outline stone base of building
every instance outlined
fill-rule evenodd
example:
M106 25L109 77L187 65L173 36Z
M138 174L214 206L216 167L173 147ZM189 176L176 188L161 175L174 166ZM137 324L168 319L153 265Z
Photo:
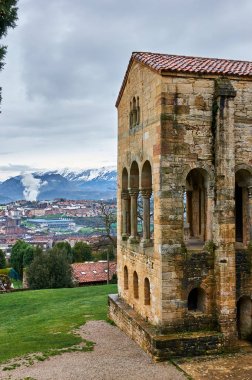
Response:
M224 346L224 337L220 332L214 331L208 332L204 331L196 332L172 333L165 335L160 333L158 327L152 325L139 316L133 309L119 298L118 295L109 295L108 301L109 305L109 318L123 331L128 335L156 361L162 361L174 357L183 357L213 354L217 354L223 352Z

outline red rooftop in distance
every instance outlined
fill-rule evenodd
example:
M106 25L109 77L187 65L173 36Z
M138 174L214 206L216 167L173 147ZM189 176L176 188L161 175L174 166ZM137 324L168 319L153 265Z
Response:
M108 274L108 265L107 261L100 261L96 262L91 262L77 263L71 264L73 270L73 274L75 281L79 283L80 286L85 285L98 283L102 284L107 282ZM116 273L116 262L109 262L109 279L111 280Z

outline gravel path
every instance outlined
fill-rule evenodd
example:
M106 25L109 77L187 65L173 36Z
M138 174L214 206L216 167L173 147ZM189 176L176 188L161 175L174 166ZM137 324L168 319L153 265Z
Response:
M167 363L153 363L149 356L140 349L135 343L116 327L109 324L103 321L90 321L80 328L80 335L85 339L92 341L96 343L93 351L89 352L79 352L67 353L49 358L43 362L37 362L29 367L22 366L10 371L0 371L0 379L9 380L19 380L23 379L36 380L135 380L147 380L151 379L160 380L184 380L187 378L171 364Z

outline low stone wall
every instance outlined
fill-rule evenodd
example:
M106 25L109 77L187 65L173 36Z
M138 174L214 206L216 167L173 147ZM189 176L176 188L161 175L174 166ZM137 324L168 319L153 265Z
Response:
M147 353L151 355L154 360L159 361L166 360L172 357L180 357L221 353L223 350L224 342L223 335L220 333L215 331L185 332L163 335L159 334L161 330L157 327L149 324L148 322L143 320L134 310L117 297L119 295L110 295L108 300L109 306L109 318L113 320L120 329L122 330L142 347Z

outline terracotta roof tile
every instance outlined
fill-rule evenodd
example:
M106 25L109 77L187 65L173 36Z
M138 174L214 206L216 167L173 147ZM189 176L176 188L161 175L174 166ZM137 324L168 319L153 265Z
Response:
M221 75L226 75L242 77L252 77L252 62L214 58L193 57L145 52L133 52L125 75L123 83L120 90L116 104L117 107L119 103L127 80L127 78L133 61L137 61L147 66L161 74L164 73L173 72L206 74Z
M181 56L165 54L155 53L136 52L132 54L132 58L147 65L151 68L160 72L165 71L169 71L188 72L193 73L198 72L203 73L220 74L227 73L231 75L246 76L252 76L252 62L244 61L231 60L215 58L207 58L197 57Z
M105 282L107 279L107 271L108 267L107 265L107 261L100 261L96 262L91 262L77 263L71 264L73 269L73 275L75 279L79 283ZM113 274L117 273L116 272L116 262L110 262L109 265L109 277L111 281Z

